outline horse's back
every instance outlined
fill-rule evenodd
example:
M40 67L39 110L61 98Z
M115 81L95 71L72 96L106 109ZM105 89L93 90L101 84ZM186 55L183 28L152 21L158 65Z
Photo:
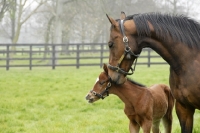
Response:
M169 93L171 92L171 90L167 85L163 84L156 84L150 87L149 88L153 96L156 97L160 95L164 96ZM162 97L161 99L163 99Z
M157 118L156 117L159 119L159 117L163 117L166 113L170 111L171 112L173 108L174 104L174 100L173 96L171 92L171 90L167 85L163 84L158 84L154 85L150 87L149 88L150 91L153 97L154 101L154 115L157 115L153 117Z
M165 96L169 94L170 92L171 94L171 89L169 88L170 87L164 84L156 84L150 87L149 88L153 96L156 97L160 95ZM162 97L161 99L163 99Z

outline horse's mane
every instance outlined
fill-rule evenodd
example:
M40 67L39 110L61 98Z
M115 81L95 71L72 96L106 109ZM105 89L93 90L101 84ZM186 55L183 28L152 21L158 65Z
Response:
M150 29L148 23L149 22L151 23L155 31L155 33L158 38L158 39L162 39L167 41L167 37L171 36L174 41L179 41L192 48L199 48L200 50L200 24L194 20L193 20L190 18L183 15L175 15L156 13L148 13L144 14L136 14L128 16L127 16L125 20L129 20L133 19L136 25L137 30L137 34L140 36L146 36L151 37L151 34Z
M146 87L146 86L140 83L139 83L128 77L127 80L131 82L131 83L142 87Z

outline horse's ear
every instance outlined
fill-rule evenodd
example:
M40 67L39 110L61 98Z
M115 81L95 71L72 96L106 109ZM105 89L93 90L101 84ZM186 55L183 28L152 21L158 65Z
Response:
M104 62L103 68L106 74L108 74L108 71L107 66Z
M108 19L112 25L117 26L117 21L116 21L112 18L107 15L109 14L106 14L106 15Z
M122 10L121 13L120 19L123 20L126 18L126 15Z

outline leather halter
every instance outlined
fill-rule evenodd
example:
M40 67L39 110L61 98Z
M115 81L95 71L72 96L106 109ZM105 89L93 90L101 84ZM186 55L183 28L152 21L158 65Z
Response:
M111 82L108 82L108 83L104 91L100 93L98 93L92 90L90 91L93 95L98 97L99 98L103 99L108 96L109 96L109 89L111 86ZM106 94L104 97L105 92Z
M137 62L137 58L138 58L140 54L136 54L131 51L131 49L128 44L128 39L126 35L125 36L124 27L124 20L120 20L119 22L120 30L123 36L123 41L125 46L124 53L120 58L118 61L118 62L117 66L113 66L109 64L108 63L108 68L110 68L112 70L125 75L132 75L134 73L136 64ZM131 67L131 69L130 67L131 73L125 71L121 68L120 67L121 64L123 60L126 56L127 54L131 54L129 55L136 57L136 59L134 63L134 68Z

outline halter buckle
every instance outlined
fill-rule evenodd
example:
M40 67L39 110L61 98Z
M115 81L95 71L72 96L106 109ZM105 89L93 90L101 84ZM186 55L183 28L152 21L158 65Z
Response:
M128 46L129 47L125 47L125 52L129 53L131 50L132 49Z

